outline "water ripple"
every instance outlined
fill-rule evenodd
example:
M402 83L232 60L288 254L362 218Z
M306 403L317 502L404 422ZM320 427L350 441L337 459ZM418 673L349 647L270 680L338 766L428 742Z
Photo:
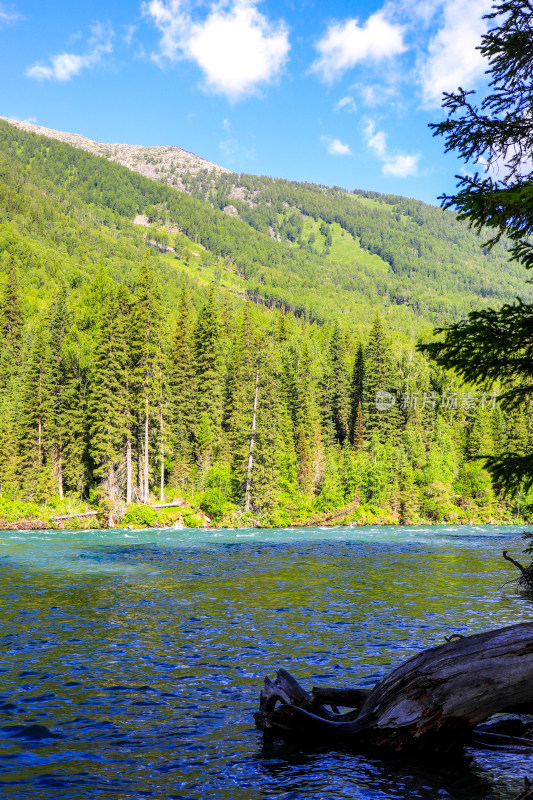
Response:
M433 527L385 528L374 527L265 531L107 531L0 533L0 642L2 649L0 707L0 776L3 800L50 797L83 800L115 798L179 798L183 800L308 800L354 800L510 800L533 767L526 757L471 751L459 762L422 763L370 758L342 749L301 748L281 743L265 744L251 722L263 677L283 665L305 684L372 685L391 667L424 647L440 644L448 633L470 633L531 618L531 605L505 584L513 572L501 559L501 549L520 550L519 528L440 526Z

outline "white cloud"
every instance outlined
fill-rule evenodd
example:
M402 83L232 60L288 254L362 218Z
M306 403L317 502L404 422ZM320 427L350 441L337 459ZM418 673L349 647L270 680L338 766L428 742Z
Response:
M38 121L36 117L28 117L23 119L15 115L9 115L9 117L8 118L19 122L33 124L37 124Z
M411 27L415 26L418 28L421 26L427 27L431 22L435 15L441 11L443 4L448 0L388 0L384 7L384 13L391 18L399 18L404 22L408 20Z
M200 21L193 20L188 12L182 8L180 0L150 0L142 5L144 15L152 19L161 34L160 52L153 58L160 63L166 59L172 61L185 58L195 61L203 72L207 89L227 96L232 102L256 91L259 85L271 82L278 77L286 61L290 47L287 28L284 22L273 23L258 11L255 0L232 0L212 5L206 17Z
M238 152L239 148L239 144L238 140L233 137L231 137L225 140L224 140L219 143L219 147L226 157L230 158L234 156Z
M104 26L99 23L91 27L92 35L90 39L88 52L83 55L71 53L63 53L51 57L48 65L39 63L32 65L26 71L26 76L40 80L49 80L53 79L62 82L66 82L83 70L94 67L104 55L112 52L113 48L112 44L113 32L110 26Z
M123 39L126 45L129 46L131 45L134 35L138 27L134 24L130 24L128 25L123 25L124 32L123 35Z
M344 96L335 104L334 110L337 111L344 109L348 111L355 112L357 108L354 98L350 96Z
M374 84L369 83L365 84L358 84L354 87L358 92L365 106L374 107L385 103L390 105L392 100L397 97L399 93L397 85L387 85L376 83Z
M7 7L2 3L0 3L0 28L4 25L9 25L14 24L24 18L19 13L12 9L12 7Z
M418 168L419 155L398 154L393 156L389 156L382 168L382 174L403 178L417 174Z
M390 176L403 178L416 175L418 168L418 162L420 158L420 154L391 153L388 148L386 134L382 131L377 129L374 121L369 119L366 122L364 133L364 138L367 146L382 163L382 173Z
M389 22L385 17L384 11L380 10L369 17L363 25L359 25L358 19L354 18L330 25L325 35L315 46L320 55L311 68L311 72L316 72L323 81L332 82L359 62L364 60L377 62L402 53L406 50L403 38L404 29L401 25Z
M343 143L337 138L333 138L329 136L322 136L321 140L326 143L328 153L332 155L337 156L351 155L351 150L349 145Z
M480 44L481 37L487 28L487 21L481 18L491 10L491 0L447 0L444 5L442 26L430 41L427 56L420 61L419 69L424 107L440 107L443 91L456 91L459 86L470 87L482 76L487 65L476 47Z
M219 143L219 148L224 156L226 164L232 165L230 164L240 163L244 160L254 160L256 157L256 153L255 148L243 146L236 137L228 136L229 137Z

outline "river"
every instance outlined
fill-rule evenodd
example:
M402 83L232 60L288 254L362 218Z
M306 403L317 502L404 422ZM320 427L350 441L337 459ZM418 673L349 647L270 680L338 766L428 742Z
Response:
M520 554L522 528L503 526L467 527L434 526L264 530L195 530L0 532L0 673L0 795L5 800L28 798L212 800L397 800L507 800L517 793L526 774L533 778L533 759L520 755L470 750L462 760L436 762L370 758L341 749L301 748L280 742L265 745L252 720L264 676L283 665L304 685L373 685L387 670L422 648L442 643L449 633L472 633L532 618L533 605L506 584L516 573L501 557L502 548Z

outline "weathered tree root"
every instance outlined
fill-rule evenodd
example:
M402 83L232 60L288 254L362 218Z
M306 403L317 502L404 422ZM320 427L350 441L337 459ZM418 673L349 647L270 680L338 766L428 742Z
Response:
M533 741L529 738L485 731L473 732L476 725L502 712L527 713L533 709L533 623L523 623L480 634L452 640L414 656L387 674L372 690L361 688L342 689L314 688L309 695L286 670L280 669L274 682L266 677L259 710L255 715L257 725L271 738L311 739L327 745L346 744L356 747L381 747L400 752L409 750L441 753L459 749L470 742L479 746L533 750ZM338 706L351 709L339 714Z

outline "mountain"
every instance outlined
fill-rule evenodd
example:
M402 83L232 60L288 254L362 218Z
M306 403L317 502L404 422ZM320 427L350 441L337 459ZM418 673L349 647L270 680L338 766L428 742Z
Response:
M525 453L533 451L533 415L526 409L505 414L485 387L463 386L415 349L415 337L430 336L431 327L466 314L470 309L532 294L521 267L509 262L504 243L485 253L478 239L449 212L408 199L225 172L208 167L180 172L182 189L116 163L114 152L101 155L0 119L0 522L96 508L107 519L140 526L165 521L147 503L181 496L190 505L175 513L189 526L208 517L224 525L351 522L482 521L517 518L533 508L533 497L521 497L519 507L495 495L490 478L475 457L508 449ZM377 403L378 392L386 392L386 408Z
M513 300L517 295L530 300L533 296L531 286L525 283L524 268L509 262L504 242L487 252L480 247L480 240L454 214L412 199L249 175L235 175L187 153L191 160L172 157L177 148L147 148L125 145L103 145L69 134L62 134L25 123L2 122L2 148L18 159L30 161L35 178L51 180L87 203L116 212L124 222L145 216L161 245L174 246L176 233L186 237L178 242L178 253L192 241L206 250L205 273L231 291L241 293L258 302L287 309L321 322L342 318L343 324L359 332L369 325L376 309L385 315L392 330L412 336L463 317L472 309ZM55 175L51 171L48 134L58 141L53 155L63 166ZM61 169L69 171L68 187L61 176ZM84 150L69 150L64 141ZM112 162L106 170L102 164L104 158ZM89 152L103 157L92 161ZM124 170L117 162L129 164Z
M193 175L203 171L210 173L224 173L229 171L177 146L147 146L115 143L104 143L96 142L78 134L61 132L28 122L15 120L0 116L0 119L5 121L21 130L54 139L110 160L151 179L172 183L182 189L179 179L182 174ZM178 184L174 183L177 178Z

